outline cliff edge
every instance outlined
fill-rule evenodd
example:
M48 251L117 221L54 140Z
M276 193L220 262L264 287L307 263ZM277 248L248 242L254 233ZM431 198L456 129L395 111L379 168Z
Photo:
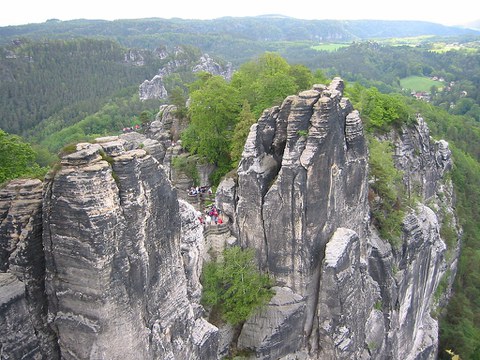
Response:
M452 184L446 175L453 164L447 142L431 140L426 124L419 115L414 124L381 135L394 147L394 161L409 195L415 193L402 221L400 241L396 244L381 238L371 215L371 201L379 201L371 191L368 144L359 114L343 94L344 82L336 77L329 86L319 85L284 100L283 105L266 110L251 128L236 175L226 179L217 188L216 203L228 220L214 240L198 221L199 212L179 198L162 163L169 144L151 140L141 149L135 136L101 138L95 143L77 144L75 151L62 157L61 164L44 180L16 180L0 191L0 326L0 353L6 358L61 359L217 359L228 347L228 329L219 329L207 321L201 302L200 276L204 260L209 258L209 246L219 250L236 243L256 250L256 263L275 280L273 299L244 323L235 339L237 348L249 351L255 359L435 359L438 340L436 313L438 305L445 301L456 271L459 248ZM457 237L447 245L441 235L444 226L450 226Z
M372 221L369 200L369 156L361 119L347 98L343 97L343 81L336 77L328 87L319 85L308 91L287 98L281 106L266 110L250 131L237 172L238 178L225 180L219 187L217 199L241 245L256 248L258 265L273 276L280 286L292 293L297 311L287 313L281 324L272 328L271 319L279 307L273 303L244 325L238 346L250 349L262 358L278 358L294 353L297 358L347 359L382 358L398 359L435 358L437 343L437 321L430 316L436 306L434 294L443 275L455 273L456 261L447 264L445 257L446 246L439 233L443 219L439 207L453 214L453 198L452 183L443 176L451 167L451 158L446 141L435 142L431 139L424 121L419 116L415 125L383 135L395 148L395 165L403 172L405 185L418 184L418 201L412 201L403 222L400 245L393 245L380 237ZM252 329L271 328L271 333L259 338Z

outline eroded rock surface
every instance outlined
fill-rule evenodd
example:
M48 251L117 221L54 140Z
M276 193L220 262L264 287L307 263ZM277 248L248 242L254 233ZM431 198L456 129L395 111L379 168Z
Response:
M1 325L0 338L1 357L6 359L29 358L35 359L48 358L55 359L58 355L55 333L47 326L47 299L45 295L45 259L42 241L42 191L43 185L41 181L32 179L18 179L10 182L0 193L0 274L3 280L0 285L2 321Z
M242 246L255 248L259 267L272 275L279 285L287 288L301 298L305 307L298 320L302 325L302 341L290 341L288 349L271 345L277 330L251 341L252 325L248 321L239 339L246 348L253 348L259 358L291 357L332 359L371 358L379 359L435 358L438 338L436 321L429 315L434 306L434 292L448 267L453 273L457 263L445 263L445 245L439 234L442 216L421 203L407 215L403 223L402 246L393 246L379 237L370 220L368 197L368 154L360 115L343 95L343 81L336 77L329 86L317 85L311 90L286 98L282 105L265 111L257 123L251 127L237 172L238 178L228 178L218 187L217 202L229 219L229 225ZM451 156L446 141L434 142L429 136L425 122L419 117L415 125L387 135L385 139L395 144L395 165L403 172L406 189L437 210L441 208L454 217L451 183L443 177L451 167ZM272 314L272 319L260 320L269 325L276 317ZM287 315L283 322L289 323Z
M64 359L216 359L228 354L232 340L238 348L251 350L253 359L435 359L437 349L437 322L431 315L440 302L448 300L448 295L436 300L433 296L442 278L448 291L455 274L459 250L458 239L449 239L448 248L441 236L442 225L457 231L452 183L445 175L453 166L447 142L431 140L426 124L419 115L416 124L381 136L395 146L395 165L402 171L405 187L412 202L403 221L399 244L384 241L370 220L368 169L368 154L361 118L343 94L343 80L335 78L329 86L319 85L286 99L281 106L267 109L250 131L236 176L227 177L218 187L216 201L226 221L223 225L203 227L198 219L200 212L178 197L172 184L171 157L181 155L181 146L171 146L182 124L173 124L173 108L165 107L161 117L147 129L147 137L134 133L98 139L95 144L78 144L76 151L64 157L55 172L51 173L44 184L34 180L16 180L0 191L0 352L5 358ZM275 296L239 329L228 325L218 329L203 318L200 276L203 263L234 244L255 248L258 266L276 280Z
M62 158L62 166L49 184L45 197L44 212L44 241L47 263L47 291L49 302L49 319L58 336L62 358L99 359L188 359L203 358L216 350L212 347L217 329L203 322L194 312L194 308L189 299L187 280L181 255L179 204L175 194L159 163L142 149L118 151L118 146L107 142L99 144L81 144L77 146L78 151ZM102 159L101 150L111 158L110 163Z

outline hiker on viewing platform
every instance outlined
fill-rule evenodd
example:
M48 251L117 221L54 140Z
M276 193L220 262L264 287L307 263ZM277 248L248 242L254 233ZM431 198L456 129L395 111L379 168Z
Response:
M198 194L198 190L192 186L188 191L187 189L188 195L189 196L196 196Z
M219 216L217 208L213 205L209 213L209 214L212 218L212 220L216 225L218 221L218 214Z

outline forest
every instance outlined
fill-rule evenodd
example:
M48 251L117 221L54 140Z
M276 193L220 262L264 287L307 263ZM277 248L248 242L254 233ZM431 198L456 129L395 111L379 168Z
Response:
M64 34L84 29L85 23L67 24L53 20L45 24L0 30L0 57L0 183L22 176L42 177L57 160L56 154L66 145L100 136L119 133L121 128L153 119L161 103L177 104L179 114L187 119L189 126L182 136L183 145L191 152L216 165L217 170L211 180L216 183L237 165L249 127L258 119L264 109L280 103L287 96L309 88L316 83L325 83L335 76L341 76L347 83L346 92L362 116L367 132L373 134L410 121L418 112L426 119L434 139L447 139L453 152L454 168L452 174L457 200L457 210L463 231L463 247L452 298L444 314L440 315L440 358L451 358L445 350L451 350L463 359L480 359L480 177L480 39L477 35L441 34L417 44L396 46L380 41L356 39L332 50L312 49L314 42L307 35L313 30L304 26L304 41L300 41L302 34L286 36L292 32L284 31L267 41L258 41L253 35L240 37L225 30L216 35L204 31L196 49L191 46L192 36L181 21L169 23L170 31L162 33L161 41L157 33L137 35L125 34L125 23L113 23L119 29L103 28L102 22L89 22L92 28L102 27L104 38L80 36L64 38ZM169 49L182 44L190 55L213 50L213 55L225 61L232 60L222 54L242 53L235 62L236 71L231 81L206 73L195 76L178 72L169 76L169 99L141 102L138 95L138 85L151 77L170 59L157 57L152 45ZM402 80L412 76L439 81L428 90L428 100L414 98L419 89L402 88ZM371 141L372 166L391 182L395 181L394 168L375 167L375 161L389 153ZM433 51L441 36L441 41L468 45L455 50ZM401 214L391 210L391 222L380 227L394 226ZM141 55L144 62L140 65L127 56L132 51ZM249 33L267 31L252 22ZM394 199L397 195L384 192L384 196ZM42 29L35 37L31 35L37 28Z

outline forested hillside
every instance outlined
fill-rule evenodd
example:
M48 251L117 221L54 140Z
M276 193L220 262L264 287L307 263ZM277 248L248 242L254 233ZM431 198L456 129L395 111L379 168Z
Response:
M25 135L33 128L50 117L60 115L62 123L55 129L57 131L80 120L86 116L99 110L107 100L127 93L131 95L137 93L139 83L153 75L163 63L146 52L143 53L145 65L137 66L126 60L127 49L110 40L79 39L72 40L44 41L38 42L22 39L0 50L0 107L1 111L0 128L8 132Z
M418 112L425 118L435 138L448 140L454 156L453 178L458 200L457 209L464 232L463 249L453 296L447 312L441 320L441 358L449 358L445 350L450 349L465 359L480 359L480 125L480 57L478 36L463 37L461 42L473 44L470 48L436 52L432 43L426 40L417 46L390 46L378 42L357 40L372 37L416 35L435 30L437 35L460 34L460 30L424 23L406 24L374 22L311 22L292 19L266 19L250 18L199 21L148 19L142 20L49 22L18 27L0 28L0 42L7 44L0 49L0 168L0 182L16 176L41 176L44 170L34 162L35 154L41 166L48 164L48 150L56 153L63 144L117 132L124 126L153 117L160 102L141 102L138 98L138 85L155 74L169 60L155 55L154 48L191 44L198 46L193 52L209 51L228 60L234 59L238 70L231 82L206 74L188 77L177 74L171 77L172 96L168 101L176 104L191 124L182 137L186 148L219 167L213 181L234 168L250 125L260 116L262 110L278 103L286 96L338 75L347 80L347 92L372 132L400 124ZM402 88L402 81L410 76L437 81L421 101L415 98L418 89ZM316 51L312 45L326 39L358 41L333 51ZM6 155L18 154L17 162L9 162ZM184 105L188 96L191 100L189 110ZM132 52L127 47L146 48ZM10 134L24 135L24 139Z
M433 51L433 43L428 42L419 46L389 46L374 42L362 42L343 47L333 52L321 51L316 55L307 60L306 66L326 69L327 73L333 75L338 74L351 81L359 82L367 86L376 86L381 90L387 92L399 92L403 90L407 96L412 89L402 89L401 80L410 76L435 77L444 80L436 86L433 103L449 111L451 103L463 98L471 99L471 107L480 102L480 55L478 51L451 51L441 52ZM477 38L473 46L479 47L479 42ZM474 116L479 121L479 113ZM453 112L460 113L459 108Z
M384 38L395 38L429 35L440 37L449 36L479 35L480 31L445 26L428 22L414 21L391 21L369 20L348 21L336 20L305 20L273 15L265 16L236 18L230 17L208 20L163 19L159 18L108 21L98 20L81 20L65 21L51 20L44 23L5 27L0 27L0 45L5 45L18 38L25 37L41 40L46 37L50 39L70 39L74 37L98 37L112 39L129 48L144 48L153 50L161 44L172 46L181 44L199 47L202 51L217 56L238 65L266 51L276 51L289 60L297 62L301 57L298 55L311 55L310 46L323 42L348 42Z

